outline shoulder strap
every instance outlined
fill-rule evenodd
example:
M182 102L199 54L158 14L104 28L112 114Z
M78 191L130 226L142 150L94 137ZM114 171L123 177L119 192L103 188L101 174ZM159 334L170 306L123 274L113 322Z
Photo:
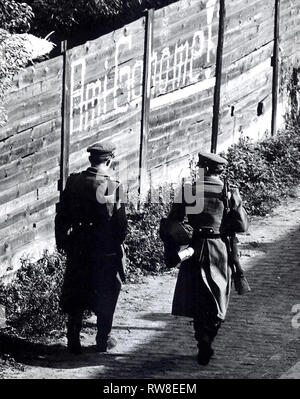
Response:
M222 200L224 204L224 212L227 213L230 211L230 202L228 198L229 185L228 181L225 176L223 180L223 184L222 196Z

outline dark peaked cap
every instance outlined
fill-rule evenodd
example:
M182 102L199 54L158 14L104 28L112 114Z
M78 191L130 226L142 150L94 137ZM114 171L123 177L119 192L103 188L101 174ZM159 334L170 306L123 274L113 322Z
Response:
M114 144L110 142L105 142L107 143L96 143L88 147L87 150L91 155L91 156L96 157L100 159L103 159L108 158L114 155L114 152L116 148Z
M228 163L226 159L216 154L203 152L199 152L198 154L198 158L199 158L198 164L203 165L203 164L212 165L225 165Z

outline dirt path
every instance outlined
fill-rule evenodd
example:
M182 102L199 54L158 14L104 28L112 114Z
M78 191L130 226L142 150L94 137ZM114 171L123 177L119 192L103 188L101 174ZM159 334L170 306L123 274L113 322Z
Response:
M92 349L95 335L95 318L90 318L82 332L82 341L85 348L83 355L74 357L65 351L65 338L49 351L47 355L29 355L23 359L18 368L6 366L0 377L5 378L199 378L276 378L284 377L300 378L300 367L298 362L300 358L300 330L292 326L293 306L300 303L300 189L298 195L276 209L273 215L265 218L257 218L252 222L249 233L240 236L240 247L243 255L242 260L252 287L252 293L242 297L233 293L227 320L222 327L215 343L216 354L208 367L199 367L195 360L196 348L191 321L185 318L175 318L170 315L172 297L176 279L175 273L171 272L159 277L147 277L142 283L124 286L116 314L113 332L118 341L117 347L107 354L95 354Z

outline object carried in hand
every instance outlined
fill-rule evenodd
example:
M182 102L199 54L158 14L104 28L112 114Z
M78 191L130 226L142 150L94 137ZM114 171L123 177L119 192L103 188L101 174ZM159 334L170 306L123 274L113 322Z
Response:
M231 196L230 202L228 196L229 190L229 186L228 182L224 177L224 191L223 195L224 199L224 216L225 220L224 227L225 231L229 233L227 239L228 261L230 266L232 270L234 285L236 290L239 295L242 295L246 293L251 291L251 289L241 265L239 259L238 250L237 246L238 240L234 232L232 231L246 231L248 228L248 219L244 209L242 206L241 201L236 201L238 206L232 207L233 201ZM231 220L234 220L237 225L233 226L230 226ZM238 197L238 191L236 190L230 195L234 195Z
M162 218L160 222L159 234L164 244L164 250L165 262L168 267L173 267L186 260L192 256L194 252L190 245L193 233L193 228L189 224L184 221L183 222L179 222L175 220L167 218Z
M231 236L233 237L228 237L228 244L229 250L228 248L229 265L231 266L233 274L233 279L236 292L237 291L238 295L242 295L246 293L251 291L251 289L241 265L239 259L238 250L237 246L238 240L236 236Z

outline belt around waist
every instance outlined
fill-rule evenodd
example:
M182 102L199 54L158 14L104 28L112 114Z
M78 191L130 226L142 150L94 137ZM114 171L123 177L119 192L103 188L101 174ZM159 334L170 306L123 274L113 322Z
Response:
M74 229L76 229L92 227L96 226L96 224L92 222L79 222L77 223L73 223L71 227Z
M200 228L196 230L194 230L194 235L196 238L200 238L204 239L207 238L212 238L210 239L225 237L224 234L219 233L221 232L216 232L212 229L214 228L208 228L204 227L206 228Z
M207 238L209 239L224 238L225 236L220 234L214 233L216 234L204 234L198 233L200 234L196 234L196 238L207 239Z

